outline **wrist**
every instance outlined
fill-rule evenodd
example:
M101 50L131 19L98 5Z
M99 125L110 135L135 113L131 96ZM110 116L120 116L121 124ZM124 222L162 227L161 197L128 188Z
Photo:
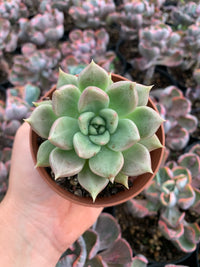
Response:
M1 246L0 259L0 266L9 267L27 266L32 267L38 266L43 267L50 266L55 267L56 264L61 254L52 242L42 226L40 220L36 220L32 221L33 218L27 218L27 213L19 210L19 207L10 201L6 198L0 205L0 242Z

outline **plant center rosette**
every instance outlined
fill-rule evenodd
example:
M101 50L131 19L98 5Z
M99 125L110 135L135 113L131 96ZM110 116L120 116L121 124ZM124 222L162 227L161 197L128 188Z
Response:
M163 147L155 133L163 122L163 120L157 112L151 108L147 106L151 86L146 86L129 81L119 81L114 83L111 79L111 75L92 61L78 76L71 75L60 70L58 79L57 88L53 93L52 100L35 103L36 107L29 118L26 120L37 134L46 140L39 147L37 155L37 167L50 167L55 175L55 179L62 177L70 177L77 175L78 181L83 188L89 192L94 202L99 193L110 183L120 183L128 189L128 176L137 176L148 172L152 173L150 151Z

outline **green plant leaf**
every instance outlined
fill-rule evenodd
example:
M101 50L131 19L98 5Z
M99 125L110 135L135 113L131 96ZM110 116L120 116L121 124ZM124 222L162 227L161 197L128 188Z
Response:
M78 109L78 103L81 93L77 87L73 85L69 84L71 85L66 85L61 87L59 90L55 90L52 96L52 101L53 109L56 115L59 116L67 116L76 118L79 116Z
M163 147L163 146L158 138L156 134L154 134L154 135L148 138L140 140L139 143L143 145L147 148L149 152L159 148Z
M115 177L115 180L113 180L117 183L119 183L123 185L128 189L129 189L128 182L128 176L123 174L124 173L119 172Z
M121 172L129 176L134 176L149 172L152 173L151 164L151 160L149 152L146 147L145 147L142 145L137 143L130 148L122 152L124 157L124 164L122 169Z
M52 125L57 118L52 109L52 106L48 104L47 105L45 104L46 105L41 105L35 108L30 117L28 119L24 120L29 123L34 131L41 137L47 139L48 139L50 129Z
M55 175L55 179L59 178L60 177L67 177L72 176L80 172L82 169L84 165L85 161L84 159L78 157L74 150L65 151L58 148L55 148L50 154L50 165Z
M98 154L93 157L89 160L89 165L91 170L96 174L100 176L104 177L108 179L112 179L113 178L118 174L121 169L123 165L124 160L121 152L116 152L109 149L104 146L103 146Z
M90 158L94 156L99 152L101 148L100 146L95 144L90 141L88 136L83 135L81 132L77 132L74 136L73 140L74 148L78 156L82 158L86 159Z
M49 142L49 140L47 140L43 142L39 147L37 154L37 162L36 167L45 167L50 166L49 159L50 154L51 152L55 147L54 145Z
M99 88L103 90L105 90L110 83L110 79L111 80L107 72L102 68L96 64L95 63L93 60L79 75L78 78L78 84L81 91L85 90L88 86L94 86Z
M153 86L148 86L137 83L136 82L135 87L136 88L138 95L138 102L137 106L146 106L148 102L149 94L150 91Z
M85 112L81 114L78 119L78 123L80 130L84 135L88 135L88 132L89 124L91 120L95 115L95 113L91 112Z
M86 163L84 167L82 170L78 175L78 180L81 186L91 194L94 203L97 196L107 185L109 181L109 180L103 177L101 177L93 173L90 169Z
M131 120L127 119L120 119L118 125L118 126L114 134L112 134L110 138L110 143L109 141L108 146L111 150L118 151L122 151L127 149L133 145L140 140L140 137L139 132L135 124Z
M127 116L127 118L131 119L136 125L139 131L141 139L151 137L157 130L164 120L161 117L156 111L149 107L143 106L139 107L137 107L132 113Z
M106 129L110 132L108 133L113 134L115 131L118 125L118 114L116 113L117 112L111 109L108 108L100 110L99 115L104 118L104 119L106 122Z
M80 113L86 112L88 111L96 113L100 110L108 107L109 103L109 98L107 94L104 91L97 87L93 86L89 86L83 91L80 97L78 104L78 109Z
M78 84L78 78L74 75L73 75L66 73L59 68L59 75L57 83L57 89L63 86L64 85L71 84L77 86Z
M75 133L79 131L78 120L70 117L65 116L57 119L53 124L50 131L48 140L53 144L58 147L64 150L69 150L73 148L73 137L75 134Z
M122 116L126 115L132 112L136 107L138 103L138 96L137 92L135 88L135 84L134 82L126 81L120 81L115 83L114 83L107 89L107 93L110 99L110 101L109 108L110 108L116 111L119 117Z
M90 142L91 140L94 144L102 146L108 143L110 139L110 135L108 131L105 131L103 134L99 135L89 135Z

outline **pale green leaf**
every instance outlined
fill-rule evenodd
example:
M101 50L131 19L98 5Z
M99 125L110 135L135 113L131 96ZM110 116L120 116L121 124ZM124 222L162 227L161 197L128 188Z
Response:
M109 103L109 98L107 94L104 91L97 87L93 86L89 86L83 91L80 97L78 104L78 109L80 113L85 112L92 112L96 113L100 110L108 107Z
M110 138L110 142L108 143L108 147L113 150L116 151L122 151L127 149L133 145L140 140L140 137L139 132L136 126L131 120L127 119L120 119L118 125L118 126L114 134L112 134Z
M118 125L118 114L116 113L117 112L111 109L107 108L105 109L100 110L99 114L103 119L104 117L104 119L106 123L106 129L110 132L108 133L113 134L115 131Z
M135 176L143 174L148 172L152 173L151 164L151 160L149 152L146 147L145 147L142 145L137 143L127 150L126 150L122 152L124 157L124 164L122 169L121 172L129 176Z
M132 112L136 107L138 103L138 96L137 92L135 88L135 84L134 82L126 81L120 81L115 83L114 83L107 89L107 93L110 99L110 101L109 108L110 108L116 111L119 117L122 116L126 115Z
M151 137L157 131L159 127L162 123L164 121L161 117L156 111L149 107L143 106L139 107L137 107L132 113L127 116L127 118L131 119L136 125L139 131L141 139Z
M87 164L86 163L83 169L78 175L78 180L81 186L91 194L94 203L97 196L107 185L109 181L109 180L103 177L101 177L93 173L89 168Z
M57 117L54 113L51 105L47 104L48 105L41 105L35 108L30 117L28 119L24 120L29 123L34 131L41 137L44 138L48 139L50 129L52 125L57 118Z
M59 88L63 86L64 85L71 84L77 86L78 84L78 78L74 75L73 75L66 73L59 68L59 75L57 83L57 86L55 87Z
M80 130L84 135L88 135L88 132L89 124L91 120L95 115L95 113L91 112L85 112L81 114L78 119L78 123Z
M110 139L110 135L108 131L106 131L102 134L96 135L89 135L90 142L91 140L94 144L102 146L108 143Z
M88 136L83 135L81 132L77 132L74 136L73 140L74 148L78 156L82 158L86 159L90 158L94 156L99 152L101 148L100 146L95 144L90 141Z
M78 79L78 85L81 91L85 90L88 86L94 86L99 88L103 90L105 90L110 83L111 78L110 77L106 71L101 67L94 63L96 62L93 61L79 74Z
M49 159L49 158L51 151L56 147L48 141L49 140L47 140L42 143L41 144L39 147L37 154L37 162L36 167L45 167L50 166Z
M55 148L50 154L50 165L55 175L55 179L59 178L60 177L67 177L72 176L79 173L82 169L84 165L85 161L84 159L78 157L74 150L65 151L58 148Z
M148 138L140 140L139 143L143 145L150 151L152 151L159 148L162 148L163 146L158 138L156 134L154 134L154 135Z
M76 118L79 116L78 109L78 104L79 98L81 94L79 90L76 86L72 85L66 85L57 90L55 90L52 97L52 101L53 109L56 115L59 116L68 116Z
M64 150L69 150L73 148L73 137L75 134L75 133L79 131L78 120L70 117L65 116L57 119L53 124L50 131L49 136L49 141L56 146Z
M119 183L123 185L128 189L129 189L128 182L128 176L120 172L119 172L115 178L114 181L117 183Z
M124 160L121 152L116 152L109 149L104 146L103 146L98 154L90 159L89 161L89 165L92 171L96 174L103 177L110 179L114 178L119 172L121 169L123 165Z

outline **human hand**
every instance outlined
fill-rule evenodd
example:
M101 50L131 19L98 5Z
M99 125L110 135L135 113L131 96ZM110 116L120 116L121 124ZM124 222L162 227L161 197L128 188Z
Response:
M0 206L0 245L6 248L5 244L1 242L5 242L10 243L6 239L10 238L11 245L15 245L19 251L18 245L21 245L20 254L16 258L15 251L10 251L12 247L8 247L6 253L11 252L11 255L6 257L8 265L2 264L1 259L4 255L0 251L0 266L26 266L30 267L35 266L54 266L63 252L85 231L93 224L102 210L101 208L84 207L70 202L60 196L52 190L40 176L35 168L29 149L29 125L24 123L17 132L15 139L12 153L11 166L8 191ZM10 234L5 237L2 232L7 230ZM15 264L8 264L14 260ZM40 264L35 262L39 260ZM18 260L16 265L16 259Z

